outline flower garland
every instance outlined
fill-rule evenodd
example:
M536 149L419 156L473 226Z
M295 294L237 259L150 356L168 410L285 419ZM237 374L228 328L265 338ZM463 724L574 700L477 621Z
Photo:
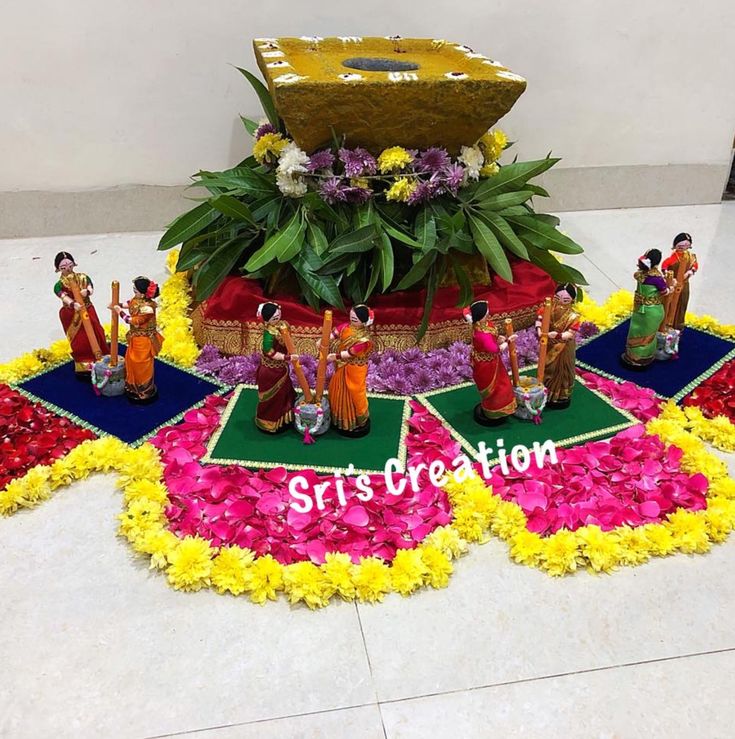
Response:
M382 193L386 200L416 205L446 194L456 197L460 189L471 182L497 174L500 169L497 162L504 150L511 145L502 130L487 131L474 146L463 146L455 161L443 147L433 147L420 151L395 146L384 149L377 158L361 147L318 150L310 156L266 121L261 123L254 133L253 156L259 164L275 168L277 187L283 195L293 198L302 198L312 187L327 204L345 203L362 204L378 193Z

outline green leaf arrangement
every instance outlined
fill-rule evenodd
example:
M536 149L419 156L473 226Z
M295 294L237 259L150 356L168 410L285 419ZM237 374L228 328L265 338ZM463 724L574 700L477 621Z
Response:
M235 273L261 281L266 291L287 285L299 290L305 302L317 311L325 304L343 309L344 301L365 302L377 292L417 289L425 290L424 318L417 339L425 333L434 295L445 275L453 276L459 288L459 307L467 305L473 300L472 282L466 267L467 257L480 256L492 273L513 282L510 258L531 261L557 281L587 285L583 274L560 261L554 254L580 254L583 248L558 230L558 218L534 211L533 199L548 197L546 190L530 182L560 161L553 157L501 166L496 174L463 187L456 198L447 193L420 205L390 202L377 193L366 205L342 203L328 204L315 191L298 198L287 197L278 190L275 169L249 157L234 168L218 172L201 171L195 175L192 187L203 188L205 196L197 205L171 223L158 244L161 251L181 244L177 265L179 271L191 270L197 300L209 298L228 275ZM238 68L255 90L273 129L284 130L266 86L250 72ZM246 130L253 135L258 124L242 117Z

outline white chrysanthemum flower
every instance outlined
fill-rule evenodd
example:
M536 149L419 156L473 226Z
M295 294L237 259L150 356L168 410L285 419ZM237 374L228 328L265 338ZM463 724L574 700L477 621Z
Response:
M305 165L309 162L309 156L292 141L281 152L276 173L276 183L280 191L288 197L303 197L307 191L307 185L302 176L308 171Z
M465 166L467 175L469 179L479 180L480 171L484 163L484 157L479 146L468 147L462 145L460 155L457 160Z

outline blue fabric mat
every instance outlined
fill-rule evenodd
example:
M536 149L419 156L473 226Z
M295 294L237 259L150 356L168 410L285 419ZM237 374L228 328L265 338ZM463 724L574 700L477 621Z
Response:
M62 414L83 420L96 431L115 436L128 444L135 444L144 440L156 430L200 402L207 396L222 391L221 386L161 361L155 360L155 379L159 394L157 399L149 405L135 405L129 402L125 396L111 397L98 397L90 386L75 379L73 362L65 363L46 373L21 383L18 387L53 407ZM120 353L124 355L124 347L120 346Z
M614 328L592 339L577 350L577 360L592 371L596 371L649 388L664 397L679 400L715 371L722 360L735 351L735 343L693 328L686 328L680 338L680 358L664 362L656 361L641 371L632 370L622 364L620 357L624 350L628 331L629 319Z

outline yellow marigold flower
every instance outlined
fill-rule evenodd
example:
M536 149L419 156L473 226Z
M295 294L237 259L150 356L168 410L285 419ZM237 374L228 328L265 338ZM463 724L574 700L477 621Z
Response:
M544 546L543 540L539 535L524 528L516 533L509 539L510 549L510 554L513 560L521 564L532 566L537 566L540 561Z
M577 567L579 554L576 536L572 531L561 530L544 540L544 547L540 562L540 566L550 574L554 576L560 576L575 571Z
M159 481L154 481L147 479L137 479L128 483L125 487L123 493L125 502L128 503L138 499L145 499L162 504L168 504L168 492L164 484Z
M714 513L721 517L735 527L735 500L727 498L717 497L710 497L708 500L707 511Z
M118 464L119 480L118 487L125 487L134 480L141 479L159 480L162 476L163 470L161 464L158 450L149 443L145 443L135 450L129 450L122 455Z
M259 164L271 163L275 163L284 149L290 142L279 133L266 133L255 142L253 148L253 155Z
M614 532L603 532L598 526L590 525L581 528L576 532L579 548L583 556L588 560L590 568L596 572L609 572L617 567L620 557L620 549L618 537Z
M733 523L729 516L723 515L720 511L714 510L708 508L704 513L705 522L706 522L708 538L713 542L720 543L726 540L733 528Z
M22 491L19 485L15 484L18 481L11 481L4 490L0 490L0 515L7 516L17 511L20 506L20 502Z
M621 564L633 566L641 564L650 559L650 545L649 541L641 527L631 528L626 526L617 529L620 545L620 560Z
M325 563L321 566L328 586L329 595L337 594L344 600L353 600L355 597L355 586L353 580L355 568L348 554L335 552L325 554Z
M254 555L251 550L235 546L229 546L221 548L212 563L211 580L212 585L217 592L222 594L228 592L236 596L241 594L247 590L250 577L249 572L250 566L254 559Z
M659 524L645 524L641 529L646 537L650 545L650 554L656 556L665 556L671 554L676 548L673 537L670 530L665 525Z
M470 542L479 541L483 536L484 527L483 526L483 516L475 511L466 509L455 509L452 524L453 528L458 532L461 537Z
M260 604L264 604L266 600L276 600L276 593L283 588L283 566L269 554L256 558L250 569L250 580L248 585L251 601Z
M443 588L447 586L450 577L453 571L453 566L448 556L434 546L422 546L420 549L423 562L426 568L426 573L424 576L424 582L434 588Z
M402 177L396 179L390 187L386 190L385 195L387 200L399 202L406 202L417 187L417 184L415 180L406 177Z
M527 519L522 509L516 504L511 502L503 501L497 507L493 516L491 524L491 531L505 541L526 528Z
M68 455L56 461L51 467L49 482L53 490L70 484L77 478L77 470L75 466L69 462Z
M311 609L323 607L329 602L329 586L321 569L311 562L297 562L284 567L284 590L291 604L302 601Z
M160 504L144 498L133 500L124 512L118 515L119 524L118 533L132 542L143 535L146 531L157 524L163 523L163 509Z
M133 549L140 553L146 554L150 556L150 569L165 569L169 563L168 557L176 548L181 540L174 533L160 525L149 528L141 532L140 536L132 542Z
M668 516L668 527L672 534L675 546L685 553L704 553L712 547L707 532L707 525L704 517L683 509L679 509Z
M49 483L50 471L50 467L40 465L31 469L21 478L18 481L23 492L20 504L24 507L32 507L49 498L51 494L51 487Z
M501 170L498 164L493 162L484 164L480 171L480 177L487 178L495 175Z
M185 537L168 556L170 564L166 571L169 583L176 589L187 591L197 591L204 587L209 585L213 566L212 559L213 550L207 541L198 537Z
M467 542L463 540L457 531L450 526L439 526L431 534L424 539L424 544L435 547L438 549L450 559L457 558L465 554L468 550Z
M407 596L423 585L424 577L428 574L428 570L422 558L421 550L416 549L399 549L396 554L390 568L392 588L403 596Z
M503 130L499 129L495 129L492 134L496 145L501 151L507 147L508 141L507 136Z
M382 151L377 160L378 167L381 173L394 173L402 171L409 164L413 161L413 155L404 148L399 146L393 146Z
M390 570L383 561L375 557L361 557L353 578L357 598L362 602L368 602L372 603L382 601L385 594L390 591L391 583Z

